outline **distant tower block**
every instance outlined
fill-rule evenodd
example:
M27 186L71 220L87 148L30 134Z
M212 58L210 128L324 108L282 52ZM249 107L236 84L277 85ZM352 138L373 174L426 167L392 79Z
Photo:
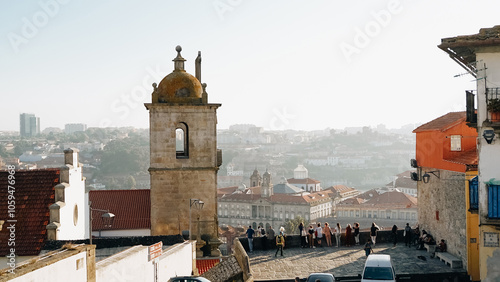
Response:
M174 70L157 85L153 83L152 103L144 104L150 114L150 166L149 170L151 179L151 235L174 235L189 230L190 199L197 199L203 201L204 205L201 211L192 206L192 226L191 231L193 239L202 234L210 235L213 239L217 239L217 174L222 158L221 152L217 150L216 138L217 110L222 104L207 104L207 93L199 80L185 71L184 66L185 59L181 55L182 47L176 46L177 56L174 60ZM201 56L197 58L197 68L200 73Z

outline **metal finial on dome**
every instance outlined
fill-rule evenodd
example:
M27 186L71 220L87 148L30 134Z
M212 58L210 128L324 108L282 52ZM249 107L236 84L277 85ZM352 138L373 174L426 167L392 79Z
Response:
M180 52L182 51L182 47L179 45L177 46L176 47L176 51L178 52L176 58L172 61L174 61L174 71L185 71L184 68L184 63L186 60L181 56Z

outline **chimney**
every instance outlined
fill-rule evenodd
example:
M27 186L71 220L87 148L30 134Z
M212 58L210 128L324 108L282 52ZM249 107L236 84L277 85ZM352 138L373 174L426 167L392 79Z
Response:
M65 165L70 165L74 167L78 167L79 165L78 160L78 156L79 150L75 148L69 148L65 150L64 151L64 155Z

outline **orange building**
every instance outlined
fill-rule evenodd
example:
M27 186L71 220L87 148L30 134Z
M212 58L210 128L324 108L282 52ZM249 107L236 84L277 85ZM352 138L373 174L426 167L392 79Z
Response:
M479 240L478 213L471 205L473 199L469 197L469 184L477 173L478 158L477 149L477 130L468 126L466 122L466 112L451 112L425 124L412 131L416 134L416 162L412 162L412 166L416 167L417 171L412 178L417 181L419 206L418 217L420 228L429 232L436 240L445 239L448 245L448 252L462 260L463 266L475 281L479 273L479 257L478 244Z
M416 156L418 167L426 167L452 171L463 172L467 170L467 163L470 158L476 158L477 165L477 154L476 150L477 136L476 129L466 125L466 112L451 112L436 119L420 126L413 131L416 135Z

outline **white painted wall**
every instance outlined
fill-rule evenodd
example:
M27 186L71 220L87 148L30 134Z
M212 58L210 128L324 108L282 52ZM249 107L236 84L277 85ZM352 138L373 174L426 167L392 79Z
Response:
M72 157L74 166L67 164L66 165L69 169L69 186L65 188L64 199L65 206L60 208L60 222L61 226L59 228L58 240L66 240L85 239L87 234L86 229L88 229L88 222L86 214L86 210L88 207L86 204L88 195L85 191L85 180L82 174L82 166L78 162L78 153L77 149L73 149ZM75 226L74 217L75 206L76 207L78 219Z
M93 236L98 237L120 237L141 236L151 236L151 234L150 229L132 229L128 230L101 230L100 234L99 235L99 230L92 230L92 232Z
M158 266L158 281L168 281L171 277L191 275L193 268L193 262L196 258L196 250L195 241L186 241L186 242L174 245L164 250L162 255L159 259Z
M87 271L86 252L81 252L70 257L66 258L44 267L28 273L22 276L15 278L9 281L18 282L29 282L33 281L40 282L65 282L69 281L74 282L87 282ZM80 262L81 268L77 270L77 260L81 260Z
M162 255L154 261L148 261L148 255L149 253L148 246L135 246L124 251L102 260L96 264L96 282L141 281L154 281L154 263L157 262L157 281L167 281L172 277L178 276L191 275L193 268L193 261L196 257L196 253L195 241L191 241L177 244L164 249Z
M477 51L476 58L478 62L477 69L479 69L477 76L477 101L478 119L479 151L479 167L480 171L479 176L480 189L479 187L480 215L483 220L488 213L488 192L484 183L492 178L500 179L500 171L498 167L498 161L500 158L500 136L496 136L492 144L488 144L482 136L485 129L494 129L487 127L483 127L483 123L488 117L486 106L486 88L494 88L499 87L500 83L500 57L497 52L500 52L500 48L496 48L483 53Z
M58 240L85 239L85 229L88 224L86 224L85 213L86 206L85 205L85 196L89 194L85 194L85 182L82 178L82 167L74 167L70 169L70 186L65 189L65 206L61 208L61 225ZM75 226L74 217L74 213L76 207L78 219Z
M148 261L148 246L139 245L130 248L124 251L96 263L96 281L99 282L144 281L154 281L154 272L153 263Z

